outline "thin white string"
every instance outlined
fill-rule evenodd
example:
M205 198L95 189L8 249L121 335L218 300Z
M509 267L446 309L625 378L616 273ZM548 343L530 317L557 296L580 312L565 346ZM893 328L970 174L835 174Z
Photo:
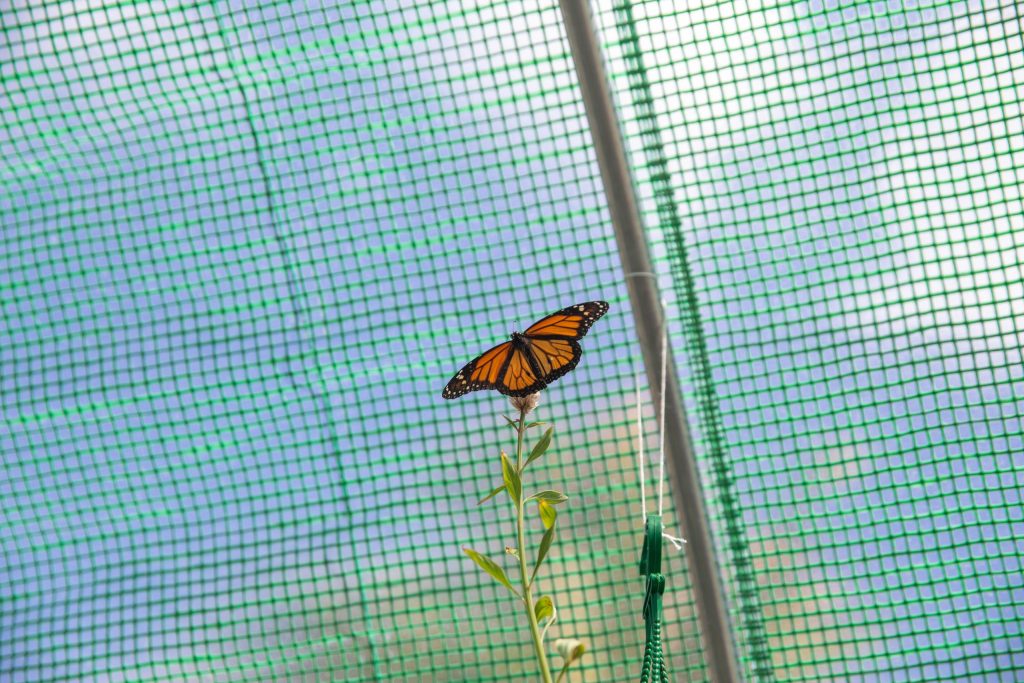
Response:
M643 426L643 406L639 375L639 371L634 369L636 393L637 422L638 438L638 479L640 488L641 506L641 523L646 524L647 515L646 496L646 476L644 460L644 446L645 436ZM627 279L633 277L650 277L656 279L656 275L649 272L634 272L626 275Z
M645 479L644 456L644 439L642 409L642 398L639 372L635 369L635 382L637 405L638 454L638 476L640 487L641 509L641 520L646 522L646 492Z
M660 462L659 473L658 512L659 516L663 514L665 470L665 441L664 437L665 421L665 406L667 359L667 322L665 302L662 298L661 303L662 342L661 354L660 399L659 442L659 458Z
M665 532L663 532L663 537L668 540L677 550L683 550L683 545L687 542L684 538L672 536Z
M661 298L661 361L659 415L659 467L658 514L662 516L664 508L665 464L664 432L665 426L665 393L667 370L668 331L667 327L666 302ZM638 459L638 476L641 494L641 517L646 522L646 494L644 458L644 436L642 414L642 397L640 387L639 373L635 370L635 379L637 399ZM663 535L676 549L681 549L685 539L664 533ZM648 277L657 280L656 274L648 272L629 273L626 277Z

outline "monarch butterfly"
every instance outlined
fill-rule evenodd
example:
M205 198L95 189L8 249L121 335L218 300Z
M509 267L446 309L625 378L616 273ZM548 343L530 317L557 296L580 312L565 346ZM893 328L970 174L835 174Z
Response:
M609 304L603 301L594 301L570 306L539 320L521 333L512 331L510 340L488 350L462 368L448 383L442 393L444 399L454 399L472 391L483 389L495 389L505 395L521 397L537 392L575 368L583 352L577 341L585 335L592 324L608 312Z

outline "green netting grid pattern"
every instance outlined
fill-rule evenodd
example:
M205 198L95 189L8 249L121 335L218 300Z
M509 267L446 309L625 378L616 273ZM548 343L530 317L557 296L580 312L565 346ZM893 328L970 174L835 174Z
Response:
M721 563L737 587L729 594L737 603L732 615L741 631L741 658L749 660L750 673L758 680L773 680L771 660L746 541L731 482L731 474L722 445L721 424L704 342L699 309L687 260L679 215L647 77L631 2L618 2L613 7L614 23L633 114L630 121L639 127L643 167L656 208L657 226L666 246L679 310L683 316L684 346L696 396L696 419L699 426L718 507L724 520L724 538L719 542Z
M477 396L442 405L438 391L455 367L519 319L564 306L564 296L610 299L614 309L588 339L582 366L545 396L540 415L559 425L553 460L543 471L575 497L567 517L573 531L550 561L552 594L566 598L555 633L583 636L591 648L575 680L621 680L639 670L643 639L642 584L635 570L642 528L635 500L632 324L557 7L347 4L317 8L288 3L113 4L19 9L3 18L0 63L5 185L0 193L4 248L0 261L2 312L3 491L11 500L0 529L6 565L0 575L0 673L11 680L444 680L516 681L531 664L525 633L505 598L462 557L458 547L498 519L489 509L460 522L467 500L492 487L502 402ZM703 664L683 557L672 557L664 634L670 666L679 678L703 680ZM644 406L650 437L654 412Z
M1021 622L1023 607L1020 496L1024 473L1021 415L1021 180L1024 167L1021 104L1024 79L1019 6L970 3L798 3L752 8L724 1L682 8L661 2L637 2L632 5L673 190L679 201L689 269L693 274L714 389L721 407L727 457L751 555L775 674L787 680L1015 680L1023 670ZM650 226L660 225L661 164L650 162L650 145L626 68L613 56L611 65ZM690 373L702 354L684 333L688 312L680 305L679 331ZM605 42L613 54L619 47L612 6L605 8ZM701 441L713 511L718 505L707 442ZM651 233L673 272L668 234ZM676 278L676 301L686 301L685 279ZM712 427L696 409L699 437Z

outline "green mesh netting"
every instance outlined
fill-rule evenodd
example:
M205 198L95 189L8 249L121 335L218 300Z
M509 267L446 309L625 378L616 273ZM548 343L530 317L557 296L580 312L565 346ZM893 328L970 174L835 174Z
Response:
M1020 360L1024 334L1024 214L1022 210L1024 65L1019 4L803 2L762 7L730 2L665 3L610 1L599 3L612 69L652 237L669 272L677 310L676 336L691 383L689 400L722 556L731 583L730 600L747 673L784 680L1018 680L1024 673L1024 597L1021 492L1024 481L1024 369Z
M538 417L556 423L556 445L534 474L571 495L544 582L560 606L553 635L583 638L589 649L572 681L638 681L644 644L633 376L641 360L594 154L556 3L84 3L0 6L0 679L14 681L515 681L534 672L529 636L511 601L459 551L467 542L497 554L511 536L505 515L474 502L495 485L497 449L513 445L496 393L442 402L440 388L467 359L540 315L581 300L606 298L613 308L585 339L582 365L544 394ZM1015 680L1024 675L1023 489L1024 485L1024 277L1022 18L1015 3L681 3L602 0L594 4L654 255L660 270L744 671L753 680ZM684 555L666 548L663 644L672 681L707 677ZM654 446L654 409L645 405L646 428ZM669 504L665 522L675 534L680 527Z
M545 395L538 415L557 424L555 447L535 476L572 495L545 583L560 608L551 634L582 638L590 649L575 680L622 680L638 667L643 645L642 582L635 572L643 526L636 498L632 321L557 6L337 5L215 3L179 7L150 4L22 9L3 14L3 309L3 552L0 678L12 680L518 680L533 666L531 641L513 603L463 556L462 544L498 552L509 539L508 517L474 502L494 485L499 446L515 447L501 416L509 404L495 393L442 402L439 390L460 365L522 323L576 301L606 297L614 309L588 337L582 366ZM676 557L668 631L675 670L702 672L700 646L682 558ZM477 540L500 520L502 532Z

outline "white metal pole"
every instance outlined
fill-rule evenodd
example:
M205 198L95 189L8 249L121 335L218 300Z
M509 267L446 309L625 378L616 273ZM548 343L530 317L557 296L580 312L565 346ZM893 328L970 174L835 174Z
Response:
M663 341L661 300L654 277L633 277L653 272L624 145L588 0L560 0L562 14L583 97L622 263L648 378L656 405L660 399L661 345ZM731 683L741 679L734 641L691 438L672 357L670 352L665 387L665 453L669 459L673 498L682 521L687 542L686 552L696 597L698 615L710 679L718 683Z

